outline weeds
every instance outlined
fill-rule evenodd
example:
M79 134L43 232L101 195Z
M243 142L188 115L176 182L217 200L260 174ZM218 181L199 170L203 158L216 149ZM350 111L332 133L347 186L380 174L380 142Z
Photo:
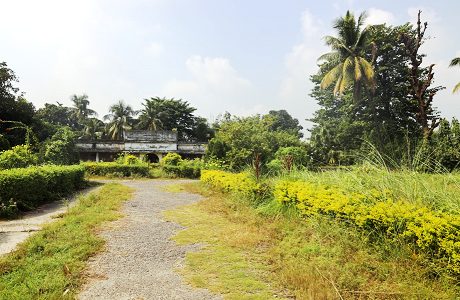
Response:
M16 251L0 258L0 299L73 299L84 281L83 272L88 258L100 250L104 244L103 239L97 236L95 231L103 222L115 220L121 216L118 211L123 201L129 199L131 192L130 188L117 184L108 184L99 191L80 198L77 204L73 207L59 219L47 225L40 231L33 235L18 247Z
M315 216L305 219L300 218L297 212L289 207L283 207L273 201L267 201L254 208L252 201L243 198L208 191L201 185L193 185L187 184L185 189L206 195L206 199L196 204L176 209L167 213L167 218L188 227L176 236L175 240L182 244L190 244L197 243L206 245L200 251L188 254L185 267L181 272L189 282L196 286L208 288L215 292L222 293L226 299L263 299L278 298L315 299L359 298L364 299L452 299L459 293L458 288L446 281L427 277L427 271L403 244L387 243L385 238L369 240L370 238L352 226L321 216Z

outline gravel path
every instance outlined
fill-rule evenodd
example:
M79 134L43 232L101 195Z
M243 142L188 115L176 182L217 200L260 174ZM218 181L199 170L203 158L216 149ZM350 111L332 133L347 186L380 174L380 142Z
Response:
M176 185L177 181L143 180L123 181L122 183L135 189L135 195L133 199L125 203L123 210L125 217L110 224L111 228L100 234L107 240L106 250L90 260L89 274L90 280L79 296L80 299L221 299L221 297L212 294L206 290L193 288L185 284L179 275L175 273L174 269L182 264L187 251L193 251L195 247L179 246L169 239L182 227L177 224L163 220L160 212L181 205L189 204L199 200L200 196L188 193L170 193L161 188L171 183Z

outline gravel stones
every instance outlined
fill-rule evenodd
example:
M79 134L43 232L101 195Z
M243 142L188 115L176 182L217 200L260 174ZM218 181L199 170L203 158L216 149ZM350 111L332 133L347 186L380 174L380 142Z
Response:
M144 180L121 181L126 185L135 189L134 198L124 204L123 212L125 216L117 221L110 223L110 227L100 234L107 242L105 251L97 255L90 260L88 273L89 281L79 296L80 299L221 299L221 297L213 294L206 290L193 288L187 285L174 270L182 264L187 251L194 251L193 246L180 246L170 239L182 227L177 224L163 220L160 212L178 206L192 203L201 199L199 195L188 193L172 193L165 191L162 187L169 184L176 184L178 181Z

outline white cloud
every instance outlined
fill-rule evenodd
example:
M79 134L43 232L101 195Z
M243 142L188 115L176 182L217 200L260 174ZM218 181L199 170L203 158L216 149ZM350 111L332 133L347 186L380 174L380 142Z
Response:
M223 112L223 107L230 112L237 114L243 114L247 111L253 110L253 106L251 106L249 101L253 92L252 85L249 80L239 75L227 58L217 57L204 57L196 55L190 57L186 60L185 65L192 79L184 80L173 79L167 82L163 89L163 96L170 97L182 98L189 101L198 108L201 113L205 115L216 115Z
M310 118L317 107L316 102L311 98L308 95L313 87L313 83L311 82L309 77L318 71L317 58L322 54L328 51L324 44L323 37L327 33L323 30L324 26L319 19L312 15L309 11L304 11L301 17L301 27L303 35L303 40L292 48L285 58L285 63L286 73L281 85L279 94L281 101L280 106L285 108L305 126L304 118Z
M368 16L366 20L366 25L371 25L384 24L384 23L388 24L392 24L394 23L396 18L395 17L391 12L383 10L376 8L371 8L367 10L367 12Z
M159 56L163 53L164 49L164 45L158 42L152 42L145 47L145 52L148 56L153 57L157 57Z

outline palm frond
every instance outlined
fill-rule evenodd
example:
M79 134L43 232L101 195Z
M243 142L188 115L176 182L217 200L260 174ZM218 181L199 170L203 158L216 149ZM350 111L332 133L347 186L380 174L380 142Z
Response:
M334 95L338 95L339 93L340 88L342 80L343 80L343 76L341 73L337 80L334 88L333 93Z
M316 60L319 61L324 61L331 62L338 61L340 57L339 53L335 52L330 52L322 55Z
M338 92L339 94L343 94L343 93L353 80L353 57L349 57L344 61L343 65L342 74L342 79L339 88Z
M374 78L374 70L372 65L365 59L361 57L359 59L360 64L366 78L369 82L373 80Z
M323 78L320 85L321 89L325 89L331 85L339 76L342 69L343 63L340 63L328 72L326 74Z
M457 83L453 90L453 93L455 93L459 91L460 91L460 82L458 83Z
M357 81L361 80L362 74L361 69L361 65L358 57L355 57L354 60L354 77L356 81Z
M451 61L449 66L451 67L455 66L460 65L460 57L456 57L458 58L451 59L453 60Z

